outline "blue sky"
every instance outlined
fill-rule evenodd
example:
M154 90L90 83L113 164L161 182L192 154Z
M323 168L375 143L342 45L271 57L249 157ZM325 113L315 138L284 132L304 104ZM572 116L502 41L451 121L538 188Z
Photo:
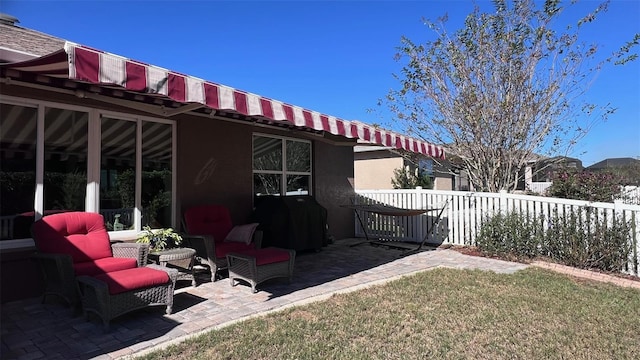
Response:
M0 4L0 11L18 17L20 25L102 50L342 118L370 123L381 123L388 119L366 111L376 107L377 100L398 84L391 74L399 73L401 66L393 57L403 35L417 42L433 39L433 35L421 22L422 17L434 20L447 12L451 29L458 28L473 6L472 1L252 1L67 1L3 0ZM588 93L589 99L601 104L610 103L619 110L604 123L598 123L570 155L580 158L585 167L608 157L640 157L640 60L625 66L610 67L601 73ZM613 0L608 11L597 20L585 40L602 45L603 53L611 53L640 30L640 0ZM580 7L585 10L595 8L597 1L582 1ZM492 4L487 0L481 0L477 3L490 10Z

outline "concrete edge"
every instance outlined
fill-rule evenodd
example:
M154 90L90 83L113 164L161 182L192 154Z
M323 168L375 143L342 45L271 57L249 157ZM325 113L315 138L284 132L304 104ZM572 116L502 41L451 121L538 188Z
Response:
M551 270L563 274L585 279L610 283L619 286L640 289L640 281L636 281L619 277L598 272L570 267L565 265L541 261L534 261L530 265L540 268Z

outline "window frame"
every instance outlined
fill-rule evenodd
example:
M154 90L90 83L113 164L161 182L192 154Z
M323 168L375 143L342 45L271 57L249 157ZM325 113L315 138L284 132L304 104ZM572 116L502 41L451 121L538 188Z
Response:
M253 183L255 174L279 175L281 177L280 186L280 194L277 196L293 196L291 195L287 195L287 185L286 180L288 175L294 175L309 176L308 195L312 195L313 191L313 158L314 150L312 141L304 139L257 132L253 132L251 137L252 145L251 153L252 171L252 198L255 199L255 183ZM255 136L281 140L281 144L282 160L281 158L282 170L256 170L254 160ZM310 153L309 156L309 172L293 171L287 171L287 141L294 141L308 144Z

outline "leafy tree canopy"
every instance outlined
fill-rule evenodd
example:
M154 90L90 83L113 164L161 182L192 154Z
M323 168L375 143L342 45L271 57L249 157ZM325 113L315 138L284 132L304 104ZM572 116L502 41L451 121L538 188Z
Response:
M418 168L415 168L412 172L411 167L407 166L395 169L394 170L394 176L392 179L392 185L394 189L414 189L419 186L425 189L433 189L433 181L425 171Z

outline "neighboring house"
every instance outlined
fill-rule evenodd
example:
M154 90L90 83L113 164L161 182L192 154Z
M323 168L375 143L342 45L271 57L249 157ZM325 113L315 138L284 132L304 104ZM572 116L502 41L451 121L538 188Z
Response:
M352 210L339 206L348 203L354 195L354 147L359 140L443 158L443 148L358 122L345 120L135 61L73 43L17 25L14 18L3 15L0 19L0 250L2 254L2 302L16 298L25 284L30 284L31 295L38 291L39 281L34 264L28 260L34 246L29 231L31 224L43 215L72 210L98 212L104 215L112 240L133 240L144 225L179 228L182 211L191 206L206 203L223 204L230 209L234 222L242 222L250 217L256 198L265 195L310 194L327 209L329 232L338 239L354 235L354 216Z
M612 172L618 175L622 178L623 185L639 187L640 185L640 159L636 159L629 157L623 158L610 158L603 160L588 167L586 169L593 172L602 171L607 171Z
M530 191L535 193L544 194L545 190L551 185L555 173L561 170L567 170L581 172L583 169L582 161L576 158L561 156L552 157L548 158L536 155L536 159L529 161L527 165L520 175L517 190L522 191Z
M354 170L355 186L356 190L393 189L392 180L394 176L394 170L408 166L412 171L418 166L431 177L435 190L469 190L468 180L465 175L451 165L449 161L442 159L436 159L420 154L411 153L389 147L364 145L354 146Z
M640 166L640 160L629 157L622 158L608 158L587 167L586 169L590 171L595 171L613 169L628 167L636 167Z

